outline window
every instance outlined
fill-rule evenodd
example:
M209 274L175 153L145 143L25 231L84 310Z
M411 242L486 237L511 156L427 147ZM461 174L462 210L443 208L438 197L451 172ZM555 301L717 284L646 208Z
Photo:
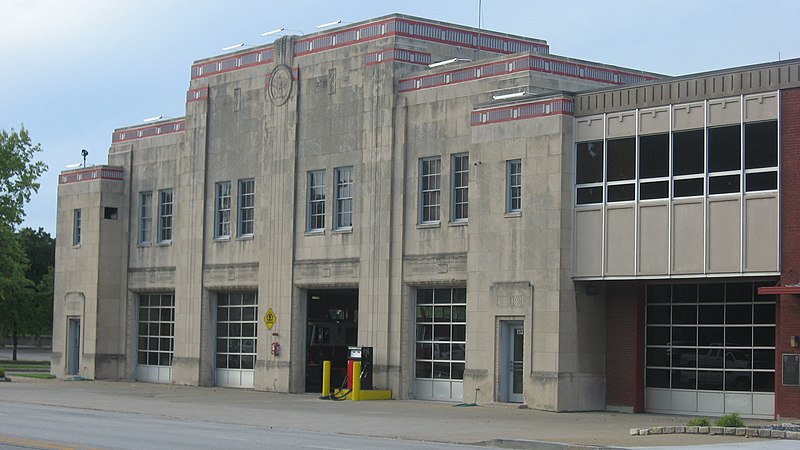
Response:
M239 236L253 236L254 232L254 200L255 196L253 179L239 180L238 224L238 232Z
M466 288L438 288L436 289L418 289L416 293L416 328L415 379L462 380L465 368L466 340Z
M613 202L630 201L635 200L636 156L636 142L635 138L624 138L620 139L608 139L607 146L606 178L608 182L607 193L607 202Z
M216 295L217 300L216 315L217 321L216 344L216 369L239 369L254 370L255 364L257 341L258 317L257 292L221 292Z
M704 195L705 154L704 131L700 129L673 133L673 152L672 156L673 172L673 197L677 198Z
M441 179L441 157L433 157L431 158L425 158L420 160L420 209L419 211L420 223L425 224L439 223L440 217L440 201Z
M745 154L745 190L749 192L771 190L777 189L778 141L778 132L777 121L745 123L745 144L744 148Z
M104 219L111 220L117 220L118 218L118 208L114 207L104 207Z
M215 224L214 231L216 239L224 239L230 237L231 217L231 183L227 181L216 183L215 188L216 192L215 211Z
M603 203L603 176L604 152L603 141L591 141L577 144L576 153L576 184L578 185L576 195L576 200L577 204Z
M81 209L74 209L73 214L73 246L77 246L81 244Z
M335 181L336 185L335 194L334 228L338 230L346 230L352 228L353 192L353 183L352 167L344 167L335 169Z
M708 187L708 194L740 193L741 189L740 183L741 175L741 129L739 125L708 128L708 170L709 174Z
M325 224L325 174L323 170L313 171L308 173L308 197L307 220L307 230L311 232L316 232L324 230Z
M510 160L506 162L506 213L519 213L521 210L521 160L517 159L518 160Z
M639 137L639 160L638 162L640 183L639 188L639 198L643 200L668 198L669 194L669 133L641 136Z
M452 160L452 197L451 201L452 207L452 215L451 220L454 222L465 222L468 218L468 195L469 173L469 157L467 153L453 155Z
M173 193L172 189L159 190L159 211L158 234L158 238L159 242L170 242L172 239L172 228L173 206Z
M148 245L151 243L152 223L152 194L151 190L146 192L140 192L139 199L139 245Z
M174 347L174 325L175 315L174 294L148 294L150 295L139 295L137 361L139 365L166 366L172 366Z

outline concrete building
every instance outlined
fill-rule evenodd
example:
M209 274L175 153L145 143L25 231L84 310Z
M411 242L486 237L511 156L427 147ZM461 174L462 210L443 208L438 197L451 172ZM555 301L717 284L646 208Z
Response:
M710 415L733 411L749 417L800 416L798 328L794 268L799 266L796 235L800 157L800 61L794 60L677 78L552 55L545 41L395 14L309 35L280 37L274 43L194 62L184 117L114 130L107 165L64 171L59 180L52 371L57 375L301 392L319 390L321 361L333 360L335 383L343 379L348 345L373 347L373 386L392 390L395 398L525 403L534 408L557 411L595 410L660 411Z

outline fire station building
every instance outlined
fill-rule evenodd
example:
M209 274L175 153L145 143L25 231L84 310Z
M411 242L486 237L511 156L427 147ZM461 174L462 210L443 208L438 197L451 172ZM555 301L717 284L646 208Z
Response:
M344 382L349 346L372 347L372 384L400 399L525 403L533 408L555 411L609 410L712 415L734 412L746 417L800 417L800 139L800 59L673 77L553 55L543 40L394 14L304 36L282 36L272 43L194 62L183 116L113 130L107 164L63 171L59 176L52 372L58 376L245 388L292 393L320 391L322 361L332 361L334 384Z

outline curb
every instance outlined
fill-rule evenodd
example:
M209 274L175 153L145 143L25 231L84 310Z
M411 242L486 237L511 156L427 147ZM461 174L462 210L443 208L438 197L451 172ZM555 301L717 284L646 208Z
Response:
M792 431L776 430L758 427L728 427L706 426L669 426L665 427L635 428L630 428L630 436L636 436L670 434L691 434L724 435L777 439L800 440L800 432Z

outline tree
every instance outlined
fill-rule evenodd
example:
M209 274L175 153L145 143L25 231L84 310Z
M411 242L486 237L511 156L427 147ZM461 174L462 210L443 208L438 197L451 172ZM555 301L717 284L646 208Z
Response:
M42 161L34 161L34 155L42 150L39 144L33 145L27 130L22 126L19 132L0 130L0 333L12 336L14 346L13 357L16 361L18 335L22 331L21 327L31 313L33 287L35 284L27 279L26 273L29 269L25 251L14 228L21 223L24 216L24 205L29 201L32 194L38 192L39 184L36 180L43 174L47 167Z
M36 336L47 335L52 331L53 275L55 259L55 239L41 228L35 230L25 227L16 234L29 263L25 275L30 284L28 293L30 313L21 327L23 333Z

